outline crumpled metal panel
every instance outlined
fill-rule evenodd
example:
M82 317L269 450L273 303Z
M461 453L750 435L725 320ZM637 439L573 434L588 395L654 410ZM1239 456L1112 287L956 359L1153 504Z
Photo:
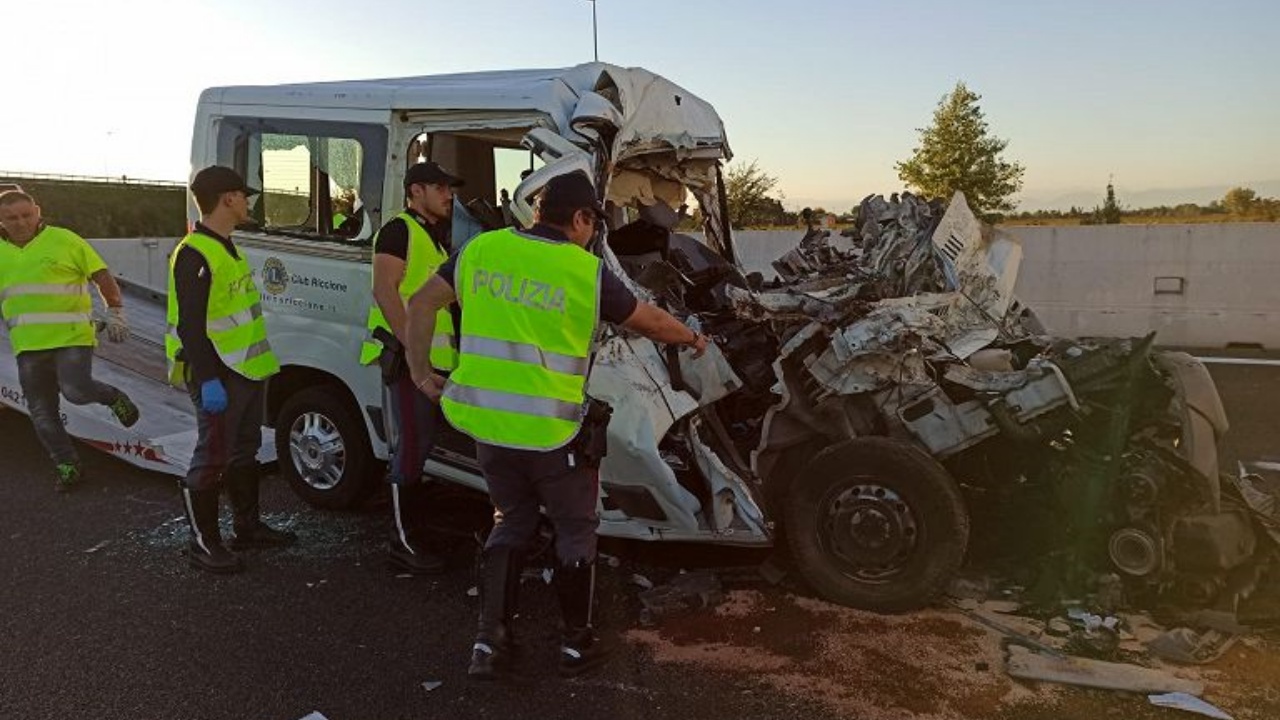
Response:
M958 192L943 215L941 205L906 193L888 200L876 195L863 200L857 234L863 247L847 251L832 246L824 234L810 230L799 247L774 265L787 281L781 288L754 292L732 287L726 291L736 314L747 319L780 323L817 322L828 328L831 346L808 364L809 373L831 393L848 395L875 391L893 383L929 383L924 358L950 356L963 360L1011 331L1004 327L1005 316L1014 302L1013 286L1021 256L1020 247L1008 237L985 228Z
M977 370L967 365L953 364L945 370L944 377L950 382L981 392L1005 393L1024 386L1034 377L1042 376L1043 372L1033 368L1021 371L989 372Z
M828 283L831 287L811 289L791 288L785 291L754 293L748 290L732 286L726 287L726 293L736 314L740 317L758 321L807 322L811 319L828 324L836 324L856 307L864 307L868 304L855 298L860 287L847 283Z
M887 294L894 296L905 296L925 292L937 292L953 288L946 283L944 273L933 253L931 232L937 220L943 213L941 201L930 202L910 193L904 193L900 196L894 193L887 202L882 196L868 196L860 206L858 233L863 241L864 264L885 280L888 287Z
M658 449L659 442L678 418L668 399L647 372L645 363L625 337L612 337L604 342L598 352L588 381L587 394L608 403L614 410L608 429L608 453L601 464L600 475L602 480L613 484L642 486L648 489L668 517L668 522L644 521L652 525L691 530L699 527L696 515L702 506L695 496L680 485L673 470L663 459ZM677 408L684 413L695 411L697 406L686 394L686 401Z
M1179 447L1183 455L1204 478L1210 490L1215 512L1219 510L1221 491L1218 467L1218 443L1229 427L1226 413L1215 385L1206 367L1198 360L1184 352L1163 352L1152 356L1155 364L1167 373L1168 379L1177 389L1178 406L1175 411L1181 415L1182 442Z
M714 524L712 529L721 534L731 534L744 531L762 535L767 533L763 512L755 502L741 477L730 469L702 438L704 431L700 418L693 418L690 422L690 446L695 456L699 469L710 485L712 500L712 507L709 514Z
M896 404L897 388L885 389L882 393L881 405L892 411L899 421L936 457L943 458L968 448L997 433L990 414L980 403L973 401L954 405L936 385L926 393L912 397L909 401Z

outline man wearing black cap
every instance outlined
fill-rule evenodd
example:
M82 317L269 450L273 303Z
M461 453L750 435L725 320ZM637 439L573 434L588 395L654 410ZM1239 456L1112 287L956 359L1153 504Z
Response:
M512 651L511 619L514 615L524 550L537 529L540 505L554 526L558 565L554 578L564 625L559 668L562 675L573 676L597 666L608 656L591 627L596 548L598 465L604 454L604 436L610 410L584 394L600 320L621 325L658 342L692 347L699 356L706 348L706 339L663 310L639 301L598 257L585 249L606 217L590 180L581 173L552 177L541 194L535 226L526 233L509 228L481 234L447 262L410 301L408 309L408 358L416 386L441 405L448 422L477 440L477 452L495 510L494 525L481 556L479 581L481 611L468 674L479 679L492 679L506 670ZM438 311L455 300L462 306L459 364L448 380L432 370L427 353Z
M279 370L279 363L269 344L257 290L248 261L230 239L234 228L250 219L248 197L259 192L247 187L240 176L232 169L214 165L197 172L189 187L200 212L200 220L174 251L169 279L166 348L170 381L187 389L197 412L197 443L182 486L184 506L190 527L189 562L195 568L222 574L242 570L240 559L223 546L218 520L219 492L225 485L233 512L232 550L291 544L297 539L293 533L274 529L262 522L259 504L259 468L256 455L261 443L264 380Z
M464 184L433 161L411 165L404 178L406 209L387 222L376 235L373 265L373 300L367 321L368 335L361 351L361 364L379 363L384 369L383 417L390 453L387 479L391 490L391 522L389 534L389 560L398 569L415 574L434 574L444 570L443 560L429 548L422 525L424 485L422 479L423 464L435 441L440 410L415 388L404 362L405 326L405 303L448 257L450 250L449 223L453 202L453 188ZM458 363L452 312L447 308L441 309L431 341L430 362L437 371L448 374ZM395 341L381 342L388 332L394 335Z

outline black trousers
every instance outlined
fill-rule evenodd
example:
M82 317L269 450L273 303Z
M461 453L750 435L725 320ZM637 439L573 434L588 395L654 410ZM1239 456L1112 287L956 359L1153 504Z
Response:
M596 534L599 523L597 511L598 487L598 468L581 466L571 450L563 449L545 452L508 449L477 443L477 456L488 485L490 498L494 508L494 527L485 547L527 547L537 530L540 506L544 508L555 530L556 554L561 563L568 565L581 561L594 559L596 554Z
M440 425L444 420L438 404L432 401L416 387L409 373L405 372L397 380L395 384L383 387L384 428L387 434L390 453L387 480L393 485L418 485L422 483L424 462L435 445Z
M196 491L221 487L223 472L231 467L257 466L257 454L262 442L261 426L264 408L264 383L246 378L234 372L222 379L228 398L228 404L224 412L214 415L204 412L200 402L200 384L190 379L187 384L188 391L196 410L198 439L183 485Z

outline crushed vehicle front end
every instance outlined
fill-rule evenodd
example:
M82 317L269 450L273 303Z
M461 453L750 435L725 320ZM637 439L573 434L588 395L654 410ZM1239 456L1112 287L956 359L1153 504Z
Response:
M1134 602L1212 603L1248 590L1267 546L1234 478L1218 472L1217 444L1228 423L1205 367L1187 355L1154 350L1151 338L1069 339L1051 337L1013 293L1022 251L1016 240L978 221L959 194L946 206L907 195L865 200L851 238L812 230L771 268L746 268L729 230L721 168L732 157L719 119L707 103L652 73L589 64L573 71L578 104L557 139L532 133L525 143L548 163L518 187L513 204L529 217L528 201L551 175L580 170L595 178L615 217L599 254L634 290L714 338L714 347L700 359L615 329L602 340L587 392L613 406L608 455L601 469L601 533L613 536L762 546L786 542L796 568L825 598L862 608L895 611L924 606L953 580L970 551L1008 550L1025 578L1043 592L1076 593L1102 575L1119 575ZM702 237L680 232L681 208L692 199L698 205Z
M825 595L852 605L890 611L918 607L943 590L961 566L969 540L983 557L999 557L1042 598L1080 594L1108 574L1122 577L1128 602L1208 605L1249 592L1261 566L1255 513L1244 500L1239 478L1220 473L1217 446L1228 425L1216 388L1203 364L1184 353L1155 350L1152 338L1052 338L1013 294L1021 252L1014 239L979 222L958 194L947 207L906 196L864 201L857 231L844 239L813 231L774 267L782 279L758 290L728 289L737 316L767 324L781 346L773 366L778 401L766 411L752 460L776 511L786 518L785 534L800 571ZM884 458L866 463L873 437Z

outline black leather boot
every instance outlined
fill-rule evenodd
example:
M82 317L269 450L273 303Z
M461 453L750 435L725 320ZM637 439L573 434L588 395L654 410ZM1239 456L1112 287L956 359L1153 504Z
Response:
M562 676L572 677L596 668L608 659L612 650L597 637L591 625L592 608L594 600L595 566L594 561L586 560L567 565L561 564L556 570L554 580L564 625L559 669Z
M480 610L477 633L467 674L477 680L495 680L508 670L516 652L513 623L518 603L519 588L524 559L522 551L509 547L500 546L486 549L482 552L477 570L477 584L480 600Z
M238 557L226 549L222 544L219 523L219 493L218 489L194 490L184 487L182 491L185 511L191 530L188 552L189 563L192 567L214 573L235 573L241 571L243 567Z
M423 541L422 514L421 502L425 489L421 484L407 485L391 484L391 523L389 531L389 560L396 569L416 575L434 575L444 571L445 565L443 558L431 551Z
M224 473L227 491L233 513L233 535L227 544L236 551L257 547L277 547L291 545L298 539L294 532L270 527L261 520L259 496L260 486L260 475L257 466L228 468Z

